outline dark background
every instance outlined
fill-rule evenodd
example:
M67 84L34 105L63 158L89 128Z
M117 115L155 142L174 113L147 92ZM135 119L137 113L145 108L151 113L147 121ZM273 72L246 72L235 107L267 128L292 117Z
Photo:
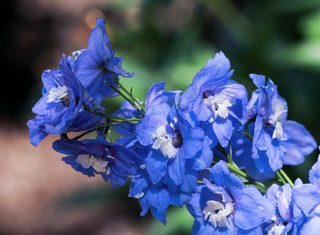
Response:
M70 55L74 51L86 47L88 38L97 17L106 19L106 28L115 52L115 56L124 58L123 67L130 72L135 72L135 76L130 79L122 78L122 82L128 87L132 86L135 95L144 98L149 87L155 82L165 81L168 89L176 89L185 90L192 81L193 77L217 51L223 51L230 60L232 67L235 71L232 79L245 85L250 95L255 88L247 74L253 73L262 74L271 79L277 84L280 95L286 99L289 108L288 119L302 123L320 144L319 104L320 70L320 2L313 0L306 1L294 0L267 0L253 1L209 0L205 1L187 0L108 0L29 0L3 1L1 7L1 62L2 80L0 96L0 144L1 150L0 181L7 185L0 194L0 208L3 213L0 219L0 234L27 234L35 233L70 234L81 231L85 234L151 234L179 234L188 234L193 221L182 210L170 209L168 213L169 223L165 228L150 216L139 218L140 208L135 199L127 199L127 186L110 191L110 184L104 184L100 178L90 179L77 173L60 161L61 155L51 150L51 143L58 137L49 137L36 149L28 143L26 122L35 116L30 110L41 96L41 75L43 70L57 68L62 54ZM283 167L292 179L301 178L304 182L308 182L308 171L317 159L318 149L300 166ZM123 100L118 98L106 101L109 111L116 110ZM43 204L34 207L42 198ZM24 208L27 201L30 207ZM26 188L30 195L26 197ZM28 183L21 183L23 178Z

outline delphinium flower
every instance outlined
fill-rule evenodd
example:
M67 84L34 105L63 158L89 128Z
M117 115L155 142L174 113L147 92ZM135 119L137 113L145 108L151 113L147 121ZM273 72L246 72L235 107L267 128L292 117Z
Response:
M265 234L286 235L284 234L293 235L302 235L317 234L319 233L320 211L320 189L319 185L320 179L320 162L318 157L318 160L309 171L309 183L305 184L298 178L295 182L293 188L288 184L281 186L274 184L270 186L265 196L272 204L275 208L275 212L271 220L264 224L263 227Z
M272 184L266 192L265 197L270 201L274 208L275 212L270 221L266 222L263 226L265 233L278 235L283 234L293 234L287 232L292 231L294 227L293 219L293 215L292 192L292 188L288 182L286 185L280 186L276 184Z
M219 143L224 147L227 147L234 129L238 130L240 128L244 125L247 119L246 107L247 101L247 92L244 86L229 79L234 72L229 70L231 66L229 61L222 52L216 54L214 58L209 60L205 66L195 76L191 85L186 90L182 96L180 106L183 111L188 113L193 112L195 115L197 120L203 122L203 127L207 134L212 140L212 147Z
M309 184L303 184L301 180L297 179L295 183L296 185L293 189L292 193L293 209L293 218L294 226L292 234L299 234L303 235L314 234L319 234L320 214L320 157L318 160L309 171Z
M87 48L77 51L76 56L72 69L84 87L88 90L88 94L94 98L99 103L106 97L111 97L119 94L106 84L107 82L116 87L112 72L118 78L119 75L125 77L132 77L133 73L126 72L121 66L123 58L114 57L114 50L112 49L110 40L105 29L105 21L102 19L97 19L95 27L92 31L89 38Z
M196 192L187 204L187 208L193 217L195 218L192 230L192 234L196 235L219 234L262 234L262 230L261 225L270 220L274 212L274 208L268 200L262 196L260 192L255 188L250 186L246 187L241 179L232 173L230 173L226 164L224 161L221 160L210 169L211 176L214 184L204 178L204 184L198 186Z
M154 184L152 183L146 170L146 164L141 165L137 175L132 178L131 181L129 196L130 197L138 199L142 210L140 214L142 216L146 215L150 208L153 217L165 224L167 223L166 218L167 210L170 205L179 206L181 207L190 200L192 193L190 192L186 192L186 188L195 187L197 183L195 178L193 176L189 177L188 173L185 176L183 185L178 186L176 192L172 192L168 187L164 180L159 182L160 183ZM145 146L138 146L135 150L140 156L146 159L150 152L150 148Z
M63 139L58 140L53 143L53 149L68 156L61 158L65 163L71 165L76 170L87 176L92 177L97 174L102 176L103 180L112 182L113 188L117 185L124 185L128 177L132 177L137 174L137 171L143 159L134 152L124 147L107 142L103 136L98 135L96 139L87 139L79 141L78 140L70 139L65 140Z
M153 106L158 105L165 103L171 106L173 104L176 94L180 94L182 91L164 91L165 87L165 82L158 83L154 83L148 91L146 98L144 102L140 101L142 106L143 104L144 110L140 109L139 112L136 107L135 107L126 100L122 104L119 110L118 110L112 114L114 116L128 119L137 117L141 116L141 113L145 115L145 110L148 110L148 108ZM118 133L124 135L118 139L117 143L121 144L127 147L133 147L139 145L136 135L136 125L138 124L133 124L125 122L117 125L113 125L113 129Z
M156 184L164 180L172 192L176 191L177 186L183 185L185 176L188 175L196 180L197 176L197 171L202 170L210 166L212 162L213 156L209 146L210 142L201 128L193 127L175 105L172 107L165 103L164 104L152 106L147 111L146 115L136 127L137 137L141 145L150 147L150 152L146 159L146 169L153 184ZM190 192L192 188L186 190Z
M149 105L145 116L137 126L136 130L139 146L134 150L145 159L145 163L141 167L139 174L132 179L129 196L138 198L142 209L141 215L145 215L149 208L156 219L166 224L166 212L169 205L182 206L189 200L197 185L198 172L208 168L212 162L213 156L210 146L210 140L204 134L202 129L191 125L187 117L179 111L176 101L172 107L166 103L155 105ZM178 100L179 93L175 96Z
M233 154L234 160L238 166L246 170L250 176L257 180L263 181L274 177L276 171L282 168L283 164L292 165L296 165L300 164L304 161L304 157L309 154L315 149L317 145L314 139L304 126L294 121L287 120L287 112L288 110L286 101L277 93L277 85L276 87L270 78L265 86L265 76L253 74L249 74L254 83L259 89L255 90L247 106L250 119L248 123L248 131L253 137L251 146L249 139L238 134L233 135L231 141L231 145L239 151Z
M70 131L79 131L89 129L101 121L101 117L96 116L86 111L82 107L84 101L89 107L97 105L94 100L87 95L84 100L83 94L87 93L72 72L67 61L63 55L63 57L59 65L59 70L52 69L44 71L42 75L42 81L44 85L42 90L43 96L35 105L32 110L37 115L34 119L29 120L27 124L29 128L30 141L35 147L49 134L61 134ZM88 99L93 101L89 103Z

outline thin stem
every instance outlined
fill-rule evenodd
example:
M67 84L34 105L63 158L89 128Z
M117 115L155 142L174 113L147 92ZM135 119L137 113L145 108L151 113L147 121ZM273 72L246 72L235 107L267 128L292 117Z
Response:
M253 137L251 136L252 135L246 132L239 132L239 131L237 132L248 138L252 141L253 139Z
M294 185L290 178L288 176L283 170L284 169L280 169L279 172L284 178L288 184L289 183L291 186L292 187L294 187Z
M84 101L83 103L84 109L89 112L93 114L102 116L108 118L108 119L117 121L126 122L137 121L137 122L141 121L141 116L130 118L125 118L114 116L109 115L99 112L96 111L96 109L90 109L85 103Z
M144 106L139 103L141 102L137 99L133 97L132 92L132 87L130 91L130 92L118 81L114 73L112 73L113 78L115 82L118 86L120 88L132 99L135 104L139 106L139 108L145 112L146 112L146 110Z
M277 171L276 174L282 183L283 185L287 183L286 181L281 174L280 171Z

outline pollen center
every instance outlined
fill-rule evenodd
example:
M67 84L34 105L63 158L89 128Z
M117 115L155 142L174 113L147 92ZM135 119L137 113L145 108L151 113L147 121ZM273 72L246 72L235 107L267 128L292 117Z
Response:
M222 118L227 118L229 113L229 112L228 108L235 104L236 100L234 97L224 94L220 93L213 95L208 91L206 91L204 95L203 101L206 106L214 113L214 118L218 118L216 117L219 116Z
M108 166L109 161L105 161L98 157L94 157L96 156L92 154L80 154L75 161L81 164L83 168L88 169L91 165L94 169L94 170L100 173L106 173L108 176L110 173L110 169Z
M178 150L176 147L181 144L181 137L174 137L172 138L166 131L165 126L159 126L156 131L153 135L153 137L155 140L152 146L154 149L158 149L166 156L170 158L174 157L177 154Z
M68 91L68 87L64 86L63 87L59 86L55 88L53 88L49 91L48 100L47 98L47 103L53 102L57 103L62 102L64 106L69 106L70 104L70 99Z
M226 203L225 206L219 202L218 201L210 200L211 201L207 201L207 206L206 206L203 211L204 217L205 220L209 219L207 220L212 223L212 225L216 228L217 226L222 227L229 227L229 223L227 217L228 216L233 212L234 208L232 203Z

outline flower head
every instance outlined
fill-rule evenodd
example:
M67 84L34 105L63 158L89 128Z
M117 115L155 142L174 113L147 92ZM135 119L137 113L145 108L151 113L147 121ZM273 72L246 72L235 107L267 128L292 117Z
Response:
M261 75L251 74L250 76L255 84L259 89L253 92L252 96L247 106L249 115L254 121L248 125L248 129L253 138L252 145L243 145L241 156L236 154L234 158L241 168L245 168L250 176L257 180L263 181L274 177L276 171L282 168L283 164L296 165L304 162L304 156L308 155L315 149L317 145L314 139L304 126L296 122L286 120L288 110L286 101L277 93L277 88L270 78L265 86L265 77ZM245 137L238 135L234 135L230 142L237 148L242 148L237 144L247 143L247 140L239 141ZM247 159L245 162L243 159Z
M164 180L172 191L176 191L177 186L183 185L184 181L185 175L191 175L196 179L197 171L202 170L209 166L212 161L213 156L209 146L209 140L201 129L197 127L193 127L183 115L178 111L176 106L171 107L165 103L160 105L149 107L145 116L137 127L137 137L141 145L150 147L151 150L146 159L146 168L152 183L156 184ZM192 187L184 189L190 193L197 184L195 179Z
M117 95L115 91L104 82L108 82L114 86L116 85L114 81L112 73L113 73L117 76L119 75L125 77L132 77L133 73L126 72L121 66L123 58L114 57L114 52L111 46L111 43L105 29L105 21L101 19L97 19L95 27L92 31L89 38L88 43L87 49L82 50L76 53L76 59L73 64L73 70L76 75L79 79L83 86L88 90L88 94L94 98L99 103L106 97L111 97Z
M204 128L206 132L212 140L212 145L215 146L218 142L224 147L226 147L234 129L238 130L247 120L246 106L247 100L247 93L245 87L229 79L233 73L230 69L230 63L229 61L222 52L215 54L214 59L209 60L204 68L201 69L195 76L191 85L187 89L182 96L180 104L181 108L185 112L192 112L195 114L197 121L201 121L205 123Z
M224 161L220 161L210 169L211 176L214 183L213 185L206 179L204 179L204 185L198 186L196 192L187 204L187 208L191 214L195 219L191 234L262 234L261 226L265 222L269 221L273 214L274 209L269 201L263 197L257 189L252 187L245 187L244 183L238 177L231 173L229 171Z
M109 181L112 183L113 187L118 184L123 186L128 178L137 174L137 170L142 160L136 153L124 147L109 143L101 136L99 136L95 139L88 139L80 141L74 140L58 140L53 143L53 148L58 152L69 155L66 157L61 158L65 163L71 165L76 170L87 176L91 177L97 174L101 175L105 181Z
M93 105L88 100L88 96L84 97L85 91L84 89L72 72L66 59L63 57L59 66L59 70L47 70L42 73L42 81L44 85L42 90L43 96L35 105L32 110L37 116L33 119L28 121L30 140L32 144L36 146L49 134L61 134L65 132L86 130L101 121L101 117L94 117L94 115L82 109L82 103L87 102L89 106Z

